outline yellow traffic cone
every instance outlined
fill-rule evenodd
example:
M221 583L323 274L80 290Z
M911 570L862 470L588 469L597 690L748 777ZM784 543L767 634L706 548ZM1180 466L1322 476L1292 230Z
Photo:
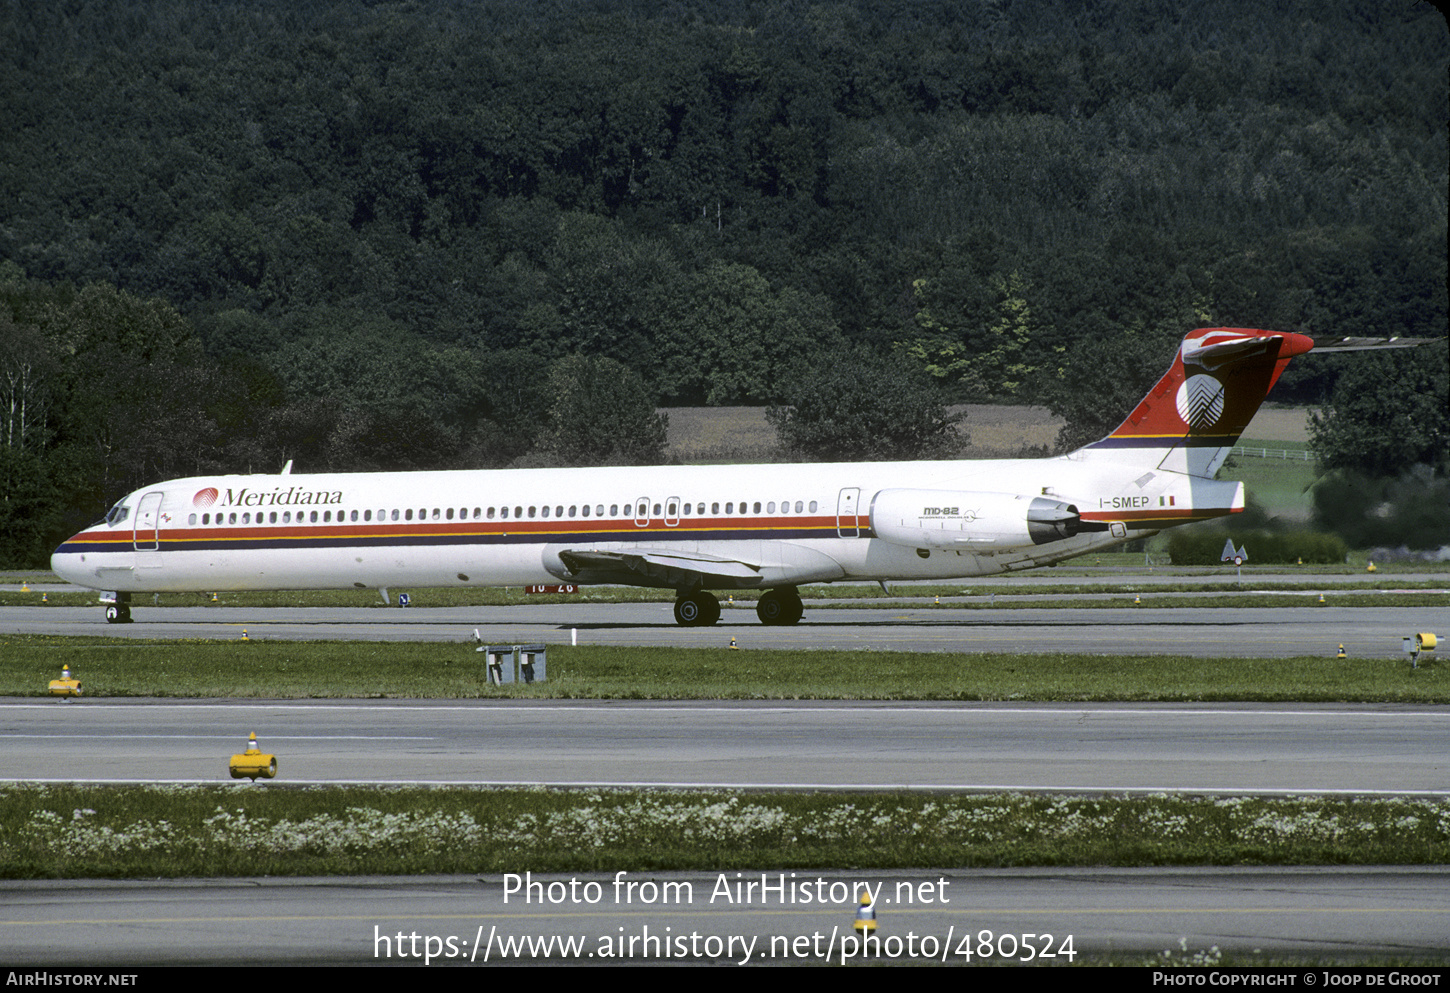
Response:
M859 905L856 911L853 926L857 935L862 938L875 934L877 929L876 913L868 891L862 890L860 896Z

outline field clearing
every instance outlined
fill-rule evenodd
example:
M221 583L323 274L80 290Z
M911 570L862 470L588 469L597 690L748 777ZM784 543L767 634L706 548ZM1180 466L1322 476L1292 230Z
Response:
M669 417L668 454L682 463L741 462L769 462L778 460L776 436L763 407L688 407L662 410ZM943 454L947 457L1018 457L1030 448L1050 451L1064 422L1042 406L969 404L952 407L952 412L967 414L959 429L963 443ZM1309 407L1266 407L1258 412L1243 440L1271 447L1299 447L1308 440Z
M1309 439L1308 428L1310 415L1315 412L1315 408L1267 405L1259 410L1243 436L1243 440L1264 444L1276 441L1307 443Z

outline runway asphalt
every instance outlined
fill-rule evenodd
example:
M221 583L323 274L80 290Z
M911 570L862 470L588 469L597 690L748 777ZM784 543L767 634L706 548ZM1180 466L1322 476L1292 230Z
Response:
M718 787L777 789L900 789L1235 793L1317 793L1450 795L1450 708L1432 706L1245 704L1181 705L862 702L513 701L23 701L0 701L0 778L13 781L226 782L226 761L255 731L263 750L278 755L279 783L441 783L495 785Z
M741 648L852 649L891 651L1020 651L1190 655L1200 657L1258 657L1333 656L1341 643L1353 658L1391 658L1400 656L1403 638L1425 630L1447 635L1443 608L1363 607L1204 608L1148 605L1115 609L1049 608L975 608L945 603L940 606L916 601L855 609L808 601L804 621L792 627L765 627L756 620L752 604L725 608L720 624L707 628L678 628L668 603L608 604L581 602L538 606L406 608L328 608L134 607L132 624L107 625L99 607L0 607L0 633L147 638L260 638L283 640L468 641L476 630L485 642L662 646L724 646L733 635Z
M1240 963L1264 957L1412 963L1424 956L1444 957L1450 925L1450 870L1445 867L1053 868L900 871L756 870L738 873L587 873L525 877L522 865L515 881L499 876L465 877L0 882L0 960L12 965L257 964L619 964L695 962L723 964L1068 964L1091 952L1130 965L1216 964L1226 952ZM878 945L864 956L853 946L851 889L861 882L878 888ZM746 902L726 897L748 883L758 884ZM524 899L526 881L538 884L538 899ZM803 891L827 900L801 902Z

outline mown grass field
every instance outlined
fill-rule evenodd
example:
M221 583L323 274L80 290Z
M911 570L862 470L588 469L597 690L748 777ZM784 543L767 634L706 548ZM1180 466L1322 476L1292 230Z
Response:
M527 866L534 872L696 870L1064 865L1144 866L1163 865L1437 864L1450 840L1450 801L1432 799L1129 797L1075 797L1008 795L746 793L725 791L546 790L437 788L296 788L217 786L126 787L0 785L0 879L500 873Z
M669 418L668 449L683 461L694 461L693 454L724 447L769 448L776 444L775 432L766 420L764 407L688 407L663 409ZM1005 451L1051 444L1065 422L1042 406L968 404L951 408L952 412L967 415L960 426L963 434L973 435L971 444ZM1246 442L1284 448L1299 447L1308 441L1309 408L1271 405L1261 407L1243 437Z
M1441 664L1427 656L1415 670L1403 659L1205 659L1171 656L1125 656L1084 654L918 653L557 646L548 648L548 682L526 686L489 687L481 655L472 644L382 642L176 641L0 636L0 696L40 697L65 664L89 697L324 698L760 699L1134 701L1296 701L1450 703L1450 683Z

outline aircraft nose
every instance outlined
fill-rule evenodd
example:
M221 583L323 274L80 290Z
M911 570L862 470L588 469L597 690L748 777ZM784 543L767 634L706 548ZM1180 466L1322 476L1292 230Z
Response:
M50 562L51 571L67 582L85 586L90 584L86 582L86 573L81 554L73 549L73 545L80 536L75 534L53 552Z

